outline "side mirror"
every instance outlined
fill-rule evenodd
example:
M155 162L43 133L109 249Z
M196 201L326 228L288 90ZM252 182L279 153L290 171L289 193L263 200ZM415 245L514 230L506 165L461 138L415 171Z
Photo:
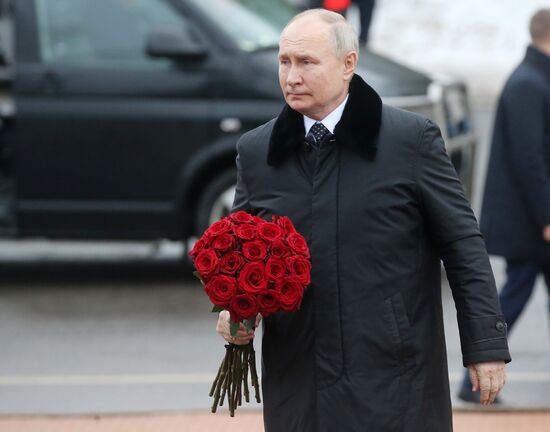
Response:
M167 58L174 60L187 61L199 61L205 59L208 53L205 48L198 43L192 40L190 36L184 32L178 29L163 29L150 32L146 39L146 52L150 57Z

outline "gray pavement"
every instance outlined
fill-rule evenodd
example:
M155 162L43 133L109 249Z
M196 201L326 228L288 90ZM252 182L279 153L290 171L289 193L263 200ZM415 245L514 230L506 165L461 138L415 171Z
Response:
M0 284L0 346L4 347L0 367L0 414L70 414L157 411L204 409L210 406L208 395L209 385L223 355L223 342L214 332L216 316L210 313L208 300L194 280L186 276L187 271L172 261L161 265L144 262L101 264L13 265L0 267L5 278ZM535 293L510 340L514 360L509 369L509 382L502 396L505 407L512 408L550 407L550 338L547 314L547 295L540 280ZM455 389L463 372L454 308L449 288L444 286L445 319L451 383ZM498 279L502 280L502 262L494 259L494 266ZM261 331L256 341L256 349L260 351ZM258 405L254 403L245 409L257 409Z
M152 266L145 262L119 263L108 265L72 264L72 268L65 270L63 265L52 265L35 268L31 265L11 266L10 279L17 281L2 284L0 298L0 344L5 348L0 367L0 413L73 413L166 410L189 408L204 408L209 402L205 390L223 354L223 347L213 333L213 320L207 298L193 280L184 277L176 262Z

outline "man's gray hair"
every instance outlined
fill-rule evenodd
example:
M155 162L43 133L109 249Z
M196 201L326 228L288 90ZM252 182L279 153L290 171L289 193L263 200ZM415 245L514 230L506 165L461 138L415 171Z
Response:
M354 29L344 17L338 13L323 9L317 8L319 9L310 9L300 13L293 17L285 27L285 29L296 20L307 17L317 17L322 21L331 25L331 31L329 36L329 40L333 46L334 52L338 58L342 58L351 51L354 51L358 53L359 43L357 34Z
M550 40L550 9L539 9L532 17L530 23L529 29L531 36L533 42L537 42L545 40Z

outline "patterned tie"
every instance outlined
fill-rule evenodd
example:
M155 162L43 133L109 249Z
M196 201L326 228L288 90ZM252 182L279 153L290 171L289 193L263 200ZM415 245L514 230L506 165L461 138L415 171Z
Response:
M320 122L315 122L313 126L310 129L308 133L307 137L312 137L314 138L317 145L321 142L326 135L330 133L328 129Z

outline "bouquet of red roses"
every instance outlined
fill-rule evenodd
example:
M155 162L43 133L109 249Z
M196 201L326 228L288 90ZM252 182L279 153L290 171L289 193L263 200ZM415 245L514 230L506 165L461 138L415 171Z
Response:
M296 230L289 218L285 216L273 216L271 222L243 211L239 211L221 219L211 225L197 241L190 253L197 271L193 273L202 281L206 293L214 305L213 312L229 310L231 335L235 336L242 323L247 331L254 328L257 315L267 316L276 312L294 312L299 309L305 288L310 282L311 265L309 251L306 241ZM222 405L227 393L230 413L233 417L236 407L242 403L242 391L244 386L245 401L249 403L248 374L250 370L252 384L255 389L256 400L260 402L254 349L251 341L248 345L241 346L232 344L226 345L226 354L211 389L210 396L214 396L212 412Z

